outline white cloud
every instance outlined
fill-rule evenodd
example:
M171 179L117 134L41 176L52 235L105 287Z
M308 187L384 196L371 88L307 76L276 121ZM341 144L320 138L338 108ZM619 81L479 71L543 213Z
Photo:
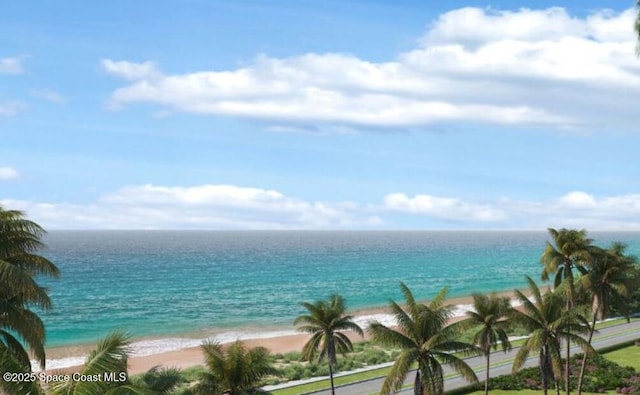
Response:
M615 196L595 196L582 191L574 191L552 199L530 201L503 199L481 202L455 197L441 197L425 194L411 196L401 193L387 194L378 205L365 205L353 202L310 201L288 196L275 190L227 185L204 185L188 187L149 185L139 185L118 189L86 204L51 202L35 202L12 199L0 200L0 205L6 208L24 210L34 220L51 229L332 229L403 228L409 218L410 228L439 229L545 229L549 227L586 228L592 230L640 230L640 193Z
M500 221L506 219L505 213L498 209L485 205L470 203L457 198L439 197L423 194L410 197L402 193L388 194L384 199L383 208L390 210L450 220L476 222L489 222Z
M19 175L18 171L11 167L4 166L0 166L0 181L2 181L16 179L20 176Z
M22 65L22 58L18 57L10 57L6 58L0 58L0 74L20 74L24 73L24 69Z
M597 197L582 191L573 191L556 199L545 201L513 201L506 199L500 203L504 210L508 212L512 221L526 223L528 228L566 227L611 230L640 230L640 194L631 194L615 196L607 196Z
M430 25L419 47L398 55L392 61L375 63L346 54L307 54L285 58L272 58L262 55L244 67L229 70L207 71L169 75L164 74L151 62L140 63L106 60L101 61L105 71L128 80L129 84L113 91L110 104L119 107L140 102L156 103L166 110L250 118L263 121L273 130L298 130L341 128L407 128L424 126L439 122L477 122L504 125L551 125L561 128L599 130L611 128L637 130L635 103L640 102L640 66L634 53L633 8L623 12L597 11L584 18L573 17L560 7L541 10L498 11L474 8L464 8L443 14Z
M551 227L587 228L601 230L640 230L640 194L597 197L583 191L573 191L554 199L533 201L522 201L507 199L500 199L496 201L479 203L458 198L432 196L424 194L411 197L401 193L387 195L380 209L384 211L400 212L433 219L442 219L455 222L460 226L476 227L480 224L487 228L506 229L544 229Z
M50 227L57 228L161 229L315 229L371 226L381 221L376 216L362 212L357 206L349 202L328 203L307 201L287 196L277 191L228 185L205 185L190 187L178 187L143 185L123 188L103 196L95 202L85 205L58 203L42 203L11 200L4 200L3 206L26 210L35 219Z
M586 209L595 208L597 205L596 201L594 197L584 192L579 191L575 191L567 194L559 199L559 203L561 207L568 209Z
M25 104L19 101L7 101L3 102L0 102L0 116L13 116L25 110L27 107Z
M125 61L114 61L106 59L102 61L102 65L105 71L111 74L119 76L126 79L135 81L148 79L156 77L160 75L160 71L158 70L156 65L152 62L137 63Z
M425 38L425 43L438 42L484 43L499 41L504 38L532 42L538 42L546 40L553 41L569 37L590 38L597 42L621 42L625 43L633 40L633 21L637 12L632 8L619 13L608 10L597 10L582 19L569 15L565 9L560 7L552 7L547 9L537 10L523 8L517 11L506 11L474 8L468 7L445 13L438 18L429 30Z
M47 88L41 89L35 89L30 92L33 97L47 101L57 104L64 104L66 101L65 97L59 93L51 89Z

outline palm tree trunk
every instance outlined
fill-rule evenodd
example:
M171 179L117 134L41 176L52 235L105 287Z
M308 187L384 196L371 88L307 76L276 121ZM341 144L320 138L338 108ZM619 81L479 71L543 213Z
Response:
M489 383L490 375L489 371L490 367L490 351L489 349L486 355L486 371L485 390L485 395L488 395L489 393Z
M573 276L571 269L571 261L565 261L565 275L569 282L568 286L567 311L570 311L573 306L574 296ZM566 351L565 374L565 385L566 395L570 395L570 358L571 354L570 349L571 347L569 338L567 340Z
M541 350L539 357L540 371L541 371L542 387L545 395L549 394L548 393L548 381L546 365L546 358L544 350Z
M330 375L331 391L332 395L335 395L335 391L333 375L333 371L331 362L329 362L329 371Z
M416 376L414 382L414 395L423 395L423 387L420 378L420 371L419 368L416 372Z
M565 385L566 395L570 395L570 358L571 354L570 349L570 341L571 340L567 339L566 353L565 372Z
M577 390L578 395L582 395L582 389L584 376L586 367L587 357L587 353L585 352L582 359L579 378ZM596 313L594 313L593 319L588 339L588 344L591 345L593 335L595 331L596 318Z
M335 391L333 375L333 366L336 362L336 356L334 339L332 334L329 338L328 350L327 351L328 357L328 361L330 376L332 395L335 395Z

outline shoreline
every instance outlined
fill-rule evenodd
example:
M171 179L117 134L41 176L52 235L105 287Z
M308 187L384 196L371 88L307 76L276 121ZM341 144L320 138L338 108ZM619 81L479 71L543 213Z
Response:
M223 344L231 343L239 339L249 348L261 346L267 348L272 353L285 353L301 350L310 335L297 333L293 326L279 328L275 327L262 331L260 327L215 332L213 329L209 334L203 332L160 337L132 338L129 362L129 374L143 373L155 366L185 368L204 364L204 358L200 346L204 340L216 340ZM82 366L88 353L96 347L96 342L87 344L53 347L46 349L47 361L46 371L75 370ZM348 312L364 330L368 321L377 320L386 325L393 325L394 321L386 305L368 308L358 309ZM447 304L454 306L452 321L458 320L473 302L472 295L447 298ZM494 292L500 296L507 296L514 302L513 290ZM368 340L365 329L365 338L349 333L353 342ZM429 302L421 299L421 303Z

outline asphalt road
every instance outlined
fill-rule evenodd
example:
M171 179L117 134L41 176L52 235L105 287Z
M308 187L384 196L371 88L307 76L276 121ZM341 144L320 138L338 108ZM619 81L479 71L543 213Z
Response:
M597 349L614 345L640 338L640 319L627 324L622 324L602 329L594 334L593 346ZM381 377L358 383L340 386L336 388L336 395L365 395L379 393L385 377ZM511 373L513 359L519 348L515 348L509 352L495 352L491 354L491 363L490 376L494 377ZM450 390L462 387L470 384L445 366L445 377L449 377L445 381L445 390ZM467 362L473 369L481 382L485 376L485 358L481 356L465 358ZM537 354L527 359L524 367L538 366L538 358ZM416 374L410 373L407 377L405 384L412 384ZM316 391L312 394L325 395L331 395L330 390ZM411 393L414 388L407 388L399 393ZM575 345L572 352L580 352L579 348Z

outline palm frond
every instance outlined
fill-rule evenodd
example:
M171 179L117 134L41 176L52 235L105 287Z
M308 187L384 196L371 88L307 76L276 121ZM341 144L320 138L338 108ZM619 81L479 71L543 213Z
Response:
M111 388L107 389L104 393L104 395L156 395L159 393L151 389L136 386L132 384L124 384Z
M205 355L207 370L201 379L201 383L196 389L196 393L251 393L258 389L260 381L265 375L275 373L275 370L271 364L269 351L263 347L248 349L242 341L238 340L227 347L227 351L217 342L205 342L201 347Z
M368 331L371 335L374 342L391 347L398 347L404 349L416 348L416 342L405 334L387 327L377 321L369 324Z
M86 360L82 372L87 375L97 374L105 372L115 372L126 371L127 353L129 349L130 339L130 335L120 332L115 332L110 334L98 343L98 347L90 353Z
M303 347L302 352L302 356L304 360L311 361L315 359L320 359L325 354L323 348L322 341L325 333L319 331L319 332L314 333L311 337ZM320 355L320 357L317 356Z
M23 345L13 334L9 332L4 330L0 330L0 347L3 347L7 350L3 351L10 353L17 362L22 366L26 367L30 372L32 369L30 358L28 352L24 349Z
M147 388L153 391L157 394L167 394L184 381L181 370L173 367L166 367L162 368L159 366L154 366L142 375L141 379L145 386Z
M445 301L448 294L448 288L444 286L429 304L430 309L435 310L437 310L443 307Z
M455 371L459 373L463 378L472 383L477 383L478 379L475 373L471 367L462 359L452 354L440 352L436 354L443 363L453 367Z
M403 332L412 337L414 337L417 335L416 324L413 317L411 316L394 301L390 301L389 306L390 306L390 310L399 329ZM415 311L415 305L414 308Z
M43 370L45 366L45 352L44 348L45 332L44 324L38 315L20 305L5 301L0 301L0 316L3 318L0 324L20 337L30 348ZM11 348L17 351L18 345L22 348L22 344L18 343L14 343L15 347Z
M406 349L400 353L400 354L392 366L383 383L380 393L382 395L387 395L396 392L402 388L405 379L412 365L418 358L419 355L416 349Z
M0 293L8 299L16 297L25 304L31 304L48 311L51 307L51 302L46 288L39 286L31 274L27 271L13 264L6 259L0 259L0 283L4 285Z
M526 341L520 348L516 354L513 365L512 366L512 374L514 374L518 372L522 367L526 361L532 348L528 346L526 346Z
M352 331L356 333L361 336L364 336L364 331L359 325L352 321L354 316L346 316L335 323L334 329L337 331Z
M118 373L123 372L127 372L127 364L130 336L121 332L113 332L99 342L97 348L90 353L81 372L84 375L88 376L101 375L107 372ZM102 393L115 386L105 381L78 381L73 384L73 393L77 395L94 394ZM123 386L128 383L122 383Z
M21 394L44 395L44 392L40 386L38 381L27 381L23 380L19 381L4 380L0 380L0 391L9 394ZM0 342L0 374L5 374L6 372L15 373L21 372L26 373L31 371L30 366L24 364L23 361L20 361L15 358L15 354Z

